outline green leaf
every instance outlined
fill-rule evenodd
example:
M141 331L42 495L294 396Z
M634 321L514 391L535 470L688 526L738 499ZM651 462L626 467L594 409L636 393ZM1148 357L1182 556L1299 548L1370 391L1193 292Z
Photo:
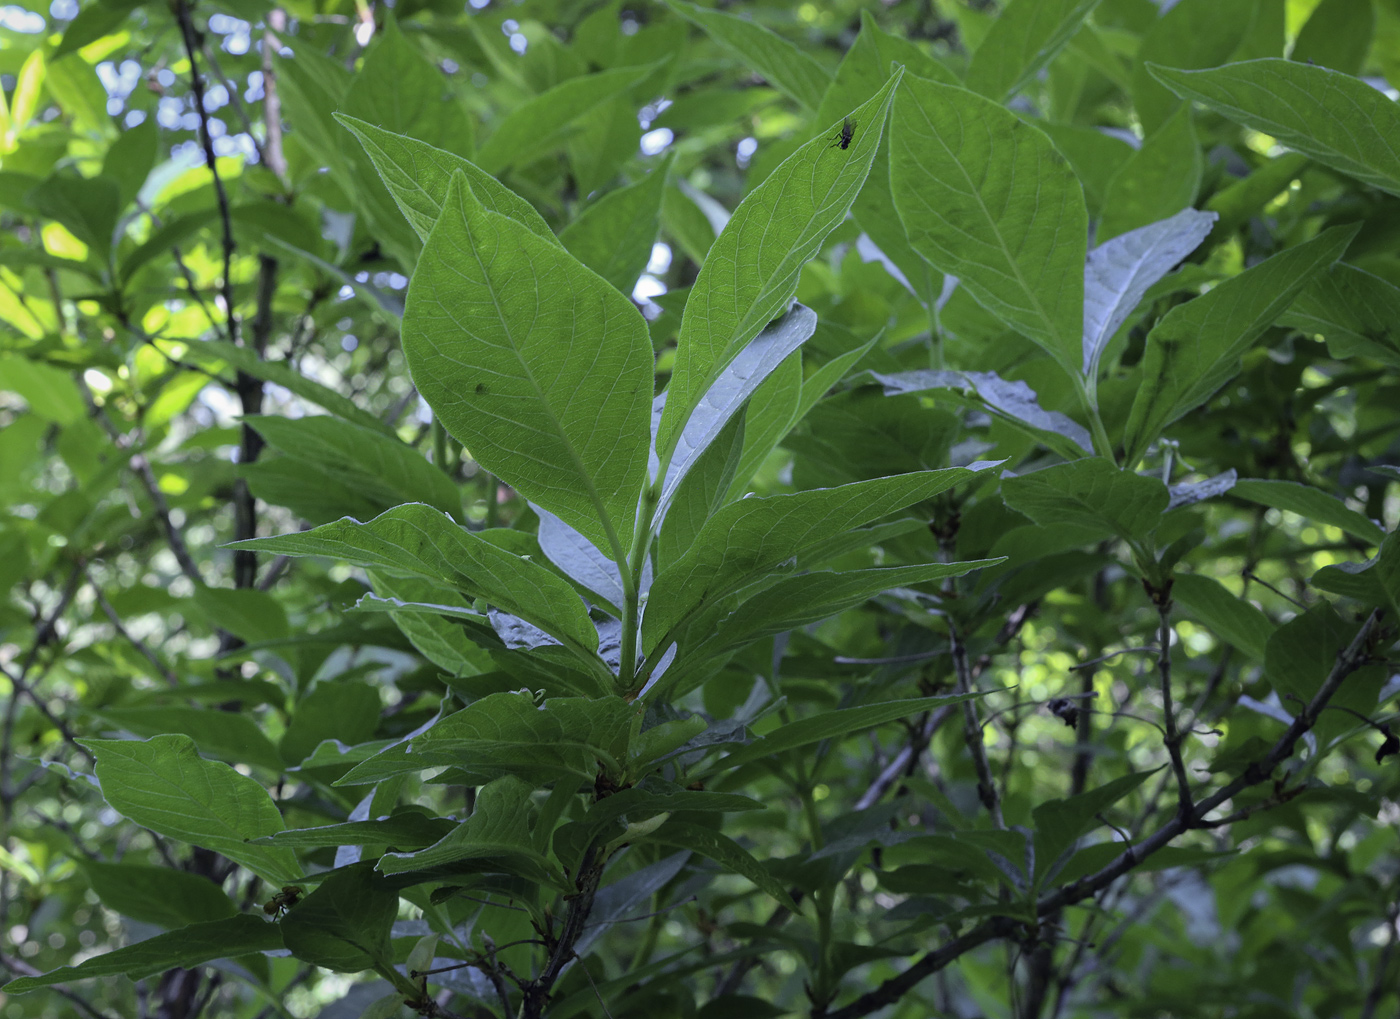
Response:
M1290 481L1244 480L1236 483L1230 493L1257 504L1295 513L1315 523L1334 526L1368 544L1378 545L1385 539L1385 532L1376 524L1362 514L1349 508L1340 500L1318 489Z
M1052 61L1079 29L1085 19L1098 4L1099 0L1014 0L1001 10L986 36L977 47L967 71L966 87L999 103L1016 93Z
M1002 492L1007 505L1041 525L1071 524L1095 527L1129 541L1141 541L1155 528L1169 501L1168 489L1159 479L1120 469L1104 458L1094 457L1069 462L1002 481Z
M427 847L440 839L456 826L448 819L433 817L415 810L407 810L389 817L374 820L354 821L301 829L290 829L256 841L263 844L304 849L364 845L390 846L399 849Z
M478 151L477 162L487 173L498 174L510 166L523 166L561 144L571 123L583 114L647 79L658 69L656 63L643 66L620 67L571 78L515 107L505 117Z
M896 99L891 137L891 185L895 203L914 249L941 271L955 276L986 309L1046 350L1071 374L1081 365L1084 277L1088 224L1082 188L1066 160L1043 133L993 101L966 90L911 77Z
M471 120L453 92L448 79L406 39L393 18L387 20L354 74L340 110L345 117L378 126L382 130L417 139L426 144L469 154L472 135Z
M1151 74L1183 98L1195 100L1234 121L1270 135L1280 143L1350 177L1392 194L1400 195L1400 153L1392 143L1400 132L1400 111L1395 102L1362 81L1341 72L1281 59L1260 59L1197 72L1152 66Z
M1129 157L1109 183L1095 239L1101 242L1174 215L1192 206L1195 201L1204 169L1204 160L1193 124L1190 108L1183 105Z
M471 816L434 845L415 853L387 853L379 862L379 870L391 874L445 867L519 875L531 881L549 884L562 891L573 891L572 885L559 869L533 847L529 822L529 800L534 786L508 775L485 785L479 790Z
M658 527L686 476L742 406L768 377L816 331L818 316L810 309L796 302L789 312L773 322L739 352L711 385L694 409L678 437L660 493L652 527Z
M662 165L634 184L608 193L588 207L559 234L559 242L576 258L624 294L630 296L639 278L649 262L659 226L660 212L672 159L669 155Z
M886 398L938 389L950 389L965 393L974 404L1021 429L1065 457L1076 458L1092 452L1092 439L1088 430L1063 413L1045 410L1040 404L1036 392L1022 380L1008 381L994 372L960 372L924 369L888 375L878 372L871 372L871 377L882 385ZM890 416L907 420L912 415L891 409Z
M1338 360L1358 356L1370 357L1400 369L1400 287L1354 266L1339 262L1318 276L1297 298L1291 307L1278 318L1279 323L1324 336L1331 355Z
M1313 575L1310 582L1314 587L1351 597L1388 610L1400 616L1400 531L1390 533L1382 543L1376 556L1364 563L1343 562L1323 568Z
M1255 19L1259 4L1250 1L1221 3L1216 0L1181 0L1152 23L1137 49L1131 80L1132 99L1145 133L1150 135L1178 108L1179 100L1156 80L1146 64L1152 63L1174 68L1209 68L1225 63L1241 44Z
M1085 271L1084 354L1083 372L1087 378L1097 379L1102 354L1115 334L1153 286L1205 240L1217 215L1185 208L1174 216L1120 235L1097 246L1089 253Z
M647 468L653 353L645 322L631 301L556 245L545 242L518 223L486 209L473 196L466 176L457 172L444 211L427 242L410 285L403 328L403 348L416 385L448 429L482 466L574 527L619 562L624 561Z
M213 588L201 586L196 588L192 600L212 628L225 629L249 643L288 637L290 631L286 611L274 597L265 592L253 589Z
M1199 573L1175 576L1171 596L1186 608L1196 620L1216 633L1219 637L1257 660L1264 660L1266 644L1276 628L1266 615L1251 603L1232 594L1220 582Z
M937 697L928 697L877 703L828 711L783 725L757 740L735 750L711 765L703 774L707 775L726 771L794 749L825 740L839 738L899 719L982 696L981 692Z
M301 868L291 850L248 845L248 840L281 831L285 827L276 805L261 784L223 763L207 761L198 755L194 742L187 736L169 733L145 741L85 740L81 743L96 755L96 774L107 803L131 821L168 837L218 852L277 886L300 879Z
M70 373L45 363L14 355L0 356L0 374L4 390L18 394L36 416L60 425L74 425L86 416L85 405Z
M726 869L747 879L793 913L801 913L800 908L780 882L753 856L730 838L712 829L677 821L669 821L656 831L636 841L641 842L653 842L693 851L718 863Z
M1331 605L1324 601L1279 627L1268 641L1265 658L1265 674L1283 700L1283 708L1294 716L1315 694L1355 632L1355 626L1345 622Z
M1288 249L1222 283L1201 296L1173 308L1149 332L1143 363L1143 382L1136 395L1125 431L1126 463L1135 464L1164 429L1191 410L1207 401L1223 384L1239 372L1241 355L1265 332L1315 274L1340 258L1356 232L1357 226L1333 228L1304 243Z
M785 563L840 534L862 526L962 483L978 479L978 469L953 468L878 479L830 488L762 498L747 498L724 507L706 523L690 549L657 577L650 591L642 629L645 647L652 649L697 606L718 600L753 581L783 568Z
M180 928L191 924L226 918L237 914L235 905L216 883L206 877L165 867L149 866L126 862L108 863L77 856L75 862L104 906L134 920L170 929Z
M1348 74L1357 75L1361 73L1371 44L1377 21L1375 6L1372 2L1349 0L1321 0L1299 32L1289 56L1294 61L1330 68Z
M300 961L337 972L358 972L369 968L384 969L394 964L389 934L398 912L398 894L387 880L367 863L353 865L332 872L305 898L292 907L280 923L286 948Z
M412 269L418 252L418 240L398 214L395 203L362 153L346 146L344 136L338 129L332 113L342 105L354 79L345 68L313 47L301 47L292 58L279 56L273 61L283 112L301 142L328 172L381 247L396 259L406 272Z
M566 581L539 565L500 547L481 535L462 528L441 512L417 503L392 509L367 523L346 519L303 532L236 543L232 547L296 556L325 556L344 560L367 569L380 569L448 584L472 598L479 597L543 629L590 661L597 646L597 634L582 601Z
M8 994L19 994L45 987L97 977L120 975L136 980L177 968L192 968L208 961L283 949L283 936L279 925L248 914L188 926L86 960L78 966L60 968L40 976L19 978L4 985L0 990Z
M301 764L325 740L336 740L352 745L367 742L372 738L379 724L382 704L378 690L368 684L342 679L331 679L317 682L297 704L280 742L280 755L288 766Z
M732 793L714 793L676 787L667 788L667 783L648 778L646 785L624 789L593 804L580 820L567 824L554 835L554 852L571 870L576 864L577 858L592 841L610 829L621 833L620 818L626 818L631 824L662 814L686 811L701 813L723 813L763 809L763 804L746 796L739 796ZM654 785L666 791L656 791Z
M999 564L1004 559L986 559L966 562L937 563L837 572L814 572L786 579L745 601L717 630L715 638L720 644L731 647L826 619L884 592L900 587L965 575L975 570Z
M82 8L64 30L63 37L50 58L52 62L86 46L90 43L112 34L123 24L133 11L142 5L142 0L97 0ZM27 117L20 121L20 127L27 121Z
M178 706L143 707L101 708L93 713L119 730L124 730L138 737L148 737L176 733L190 737L205 754L233 763L256 765L276 773L282 770L282 759L253 717L202 708Z
M711 248L687 301L678 341L675 364L655 445L665 464L694 406L731 360L774 319L788 311L803 266L817 253L828 234L843 221L865 182L881 138L891 97L903 73L899 71L869 100L849 115L857 128L848 149L835 148L826 134L802 145L743 200Z
M713 40L739 60L741 66L752 70L809 110L816 111L832 78L822 66L795 45L752 20L678 0L666 0L669 7L704 30Z
M454 171L466 173L474 196L488 209L511 218L541 238L553 243L558 243L552 230L533 206L469 160L414 138L394 133L349 116L337 114L336 119L356 136L400 209L421 240L426 241L446 201Z
M124 130L111 145L103 159L102 175L116 181L118 186L118 211L123 210L133 202L154 166L158 151L158 129L155 117L148 117L142 123Z
M833 359L803 380L801 356L794 354L775 370L752 397L745 419L744 449L724 501L732 501L746 494L751 481L769 455L823 397L846 376L849 371L869 351L876 341L871 341Z
M377 429L370 429L324 416L294 418L258 415L244 418L270 446L300 462L306 463L370 500L383 510L408 502L423 502L461 520L463 502L456 486L440 468L428 462L420 452Z
M1121 776L1087 792L1065 799L1044 801L1033 809L1034 833L1035 880L1038 887L1052 876L1055 866L1080 837L1092 828L1098 815L1138 788L1154 771L1144 771Z
M615 772L621 769L637 709L618 696L549 698L539 706L528 692L493 693L436 722L424 732L387 749L354 768L336 784L363 784L390 776L444 766L460 768L484 778L518 775L547 781L562 774L596 779L600 762Z
M374 415L358 407L352 400L291 368L284 360L263 360L253 350L222 341L206 341L189 344L183 356L208 366L220 361L255 378L282 386L298 396L321 407L337 417L364 428L392 437L394 431Z

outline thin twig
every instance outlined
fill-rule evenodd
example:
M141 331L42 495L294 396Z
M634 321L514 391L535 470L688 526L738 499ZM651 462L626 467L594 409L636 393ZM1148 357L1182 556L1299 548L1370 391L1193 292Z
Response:
M975 699L969 698L961 702L964 721L965 741L971 754L978 779L978 791L981 801L991 815L994 825L999 829L1005 828L999 795L986 752L983 734L983 726L979 719ZM957 692L964 695L974 692L964 639L956 624L949 620L949 630Z
M227 339L234 343L238 343L238 329L233 291L232 268L235 246L228 195L217 166L217 158L209 128L209 118L205 97L204 83L199 71L200 34L194 26L191 8L187 0L175 0L173 12L179 25L187 57L190 63L190 78L195 110L199 123L199 136L207 167L211 174L222 225L223 274L222 291Z
M1189 817L1193 808L1192 795L1181 749L1182 736L1177 729L1172 687L1172 675L1170 650L1172 631L1170 616L1172 605L1167 590L1159 591L1153 590L1153 598L1157 605L1159 618L1158 637L1158 669L1163 705L1165 742L1178 788L1178 805L1181 816Z
M179 687L179 681L174 672L166 666L148 645L127 630L113 607L102 592L100 587L92 577L90 571L85 571L86 578L94 594L97 603L119 636L139 651L166 681L171 687Z

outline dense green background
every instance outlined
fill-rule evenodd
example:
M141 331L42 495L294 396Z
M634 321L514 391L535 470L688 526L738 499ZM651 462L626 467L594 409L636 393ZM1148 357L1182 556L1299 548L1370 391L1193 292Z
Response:
M0 1016L312 1017L467 1016L1185 1016L1374 1018L1400 1009L1400 808L1392 648L1400 606L1400 3L1395 0L896 0L890 3L325 2L57 0L0 7L0 687L0 965Z

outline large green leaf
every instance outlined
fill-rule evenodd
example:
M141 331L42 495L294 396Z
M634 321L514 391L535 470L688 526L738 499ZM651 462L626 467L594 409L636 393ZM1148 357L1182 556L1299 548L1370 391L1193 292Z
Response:
M1079 29L1084 20L1098 4L1099 0L1014 0L1001 11L973 55L966 77L966 87L999 103L1015 93L1053 60Z
M1125 431L1126 462L1133 465L1166 427L1205 401L1240 370L1240 358L1290 304L1315 275L1341 257L1356 232L1357 226L1331 228L1309 241L1286 250L1224 282L1203 295L1173 308L1149 333L1143 363L1143 382L1137 393Z
M285 387L298 396L355 425L391 436L394 431L372 414L360 408L349 398L293 369L286 361L260 358L255 351L223 341L208 340L190 345L182 356L208 366L222 361L235 369L261 380Z
M300 462L305 462L386 509L406 502L422 502L462 519L461 494L443 470L429 463L419 451L381 432L324 416L294 418L261 415L244 418L272 447Z
M620 697L551 697L538 706L529 693L493 693L442 719L417 736L389 748L352 769L338 784L361 784L432 767L449 766L491 778L515 774L545 779L565 773L591 779L596 777L600 762L617 771L626 757L627 741L638 710Z
M679 437L660 491L653 527L658 527L683 482L738 411L753 395L766 378L814 334L818 316L810 309L796 302L788 313L771 323L726 366L694 409ZM722 495L729 482L727 478L717 494Z
M280 924L286 947L299 961L339 972L357 972L371 968L387 968L393 964L390 933L398 911L398 894L383 876L375 872L371 864L365 863L343 868L330 873L312 893L291 908Z
M1196 100L1228 118L1274 137L1277 141L1337 171L1391 194L1400 195L1400 153L1393 142L1400 133L1400 110L1392 99L1354 77L1334 70L1281 59L1259 59L1201 71L1185 71L1153 66L1151 73L1181 97Z
M1109 183L1096 237L1101 242L1179 213L1194 204L1204 168L1204 160L1194 127L1189 107L1183 106L1163 123L1122 166Z
M466 869L519 875L531 881L550 884L562 891L573 891L572 886L559 869L533 847L529 820L532 785L514 777L507 776L484 785L479 791L470 817L437 843L416 853L389 853L380 859L379 869L388 874L455 866Z
M374 820L353 821L302 829L291 829L263 839L261 843L286 847L307 848L337 847L355 845L377 845L399 848L422 848L439 840L454 826L450 819L434 817L416 810L409 810L391 816Z
M726 771L791 750L825 740L839 738L896 720L981 696L981 692L937 697L928 697L876 703L824 712L783 725L759 739L737 749L710 766L706 773Z
M1378 545L1385 539L1385 532L1365 515L1349 508L1340 500L1316 488L1290 481L1251 479L1237 482L1231 490L1231 494L1258 504L1295 513L1315 523L1333 526L1368 544Z
M416 385L445 425L488 470L577 529L618 562L624 561L647 469L649 424L653 389L652 349L645 321L631 301L557 245L546 242L515 221L486 209L473 195L467 175L455 172L446 205L423 251L408 292L402 343Z
M836 148L825 134L802 145L744 199L710 249L688 298L678 339L676 360L656 443L662 462L666 462L693 408L730 361L773 320L789 309L803 265L817 253L828 234L843 221L866 179L881 138L890 100L903 72L899 70L873 97L849 115L856 129L847 149Z
M75 857L76 863L105 907L132 919L170 929L180 928L190 924L227 918L238 913L235 905L215 882L206 877L165 867L150 866L127 862L111 863Z
M406 39L393 19L388 19L354 74L340 110L343 115L425 143L469 155L472 136L472 123L445 76Z
M1266 615L1247 600L1235 596L1219 582L1207 576L1196 574L1175 576L1171 596L1183 606L1201 623L1212 630L1224 640L1257 660L1264 660L1267 641L1276 628Z
M1081 835L1090 830L1096 817L1139 787L1154 771L1143 771L1122 776L1084 793L1064 799L1044 801L1033 809L1034 823L1035 878L1038 885L1052 876L1055 866Z
M182 734L193 739L205 754L233 763L256 765L276 773L282 770L282 760L254 718L239 714L228 715L224 712L178 705L103 708L95 714L114 728L142 738L172 733Z
M1260 4L1253 0L1223 3L1218 0L1181 0L1150 25L1137 49L1131 80L1132 100L1145 133L1152 134L1175 110L1181 102L1154 78L1146 65L1152 63L1174 68L1209 68L1224 63L1239 47L1254 21Z
M421 240L426 240L442 211L454 172L461 171L467 175L474 195L486 208L515 220L541 238L556 243L555 235L533 206L469 160L420 140L385 130L353 117L337 114L336 119L356 136L403 214Z
M1041 525L1072 524L1096 527L1130 541L1139 541L1152 531L1168 505L1169 495L1167 488L1159 479L1120 469L1107 459L1095 457L1076 460L1002 481L1002 492L1007 505Z
M653 648L680 622L701 604L721 599L746 584L783 569L797 557L836 536L869 523L962 483L977 479L979 471L967 467L921 472L786 495L743 499L720 510L704 526L689 550L657 577L650 591L642 629L645 647Z
M1043 133L995 102L963 89L911 77L896 99L891 137L891 185L895 203L914 248L939 270L954 275L985 308L1048 351L1068 372L1077 373L1081 363L1084 277L1088 224L1082 189L1070 165Z
M1170 218L1138 228L1097 246L1089 253L1085 271L1084 354L1083 372L1090 379L1097 379L1101 357L1110 341L1152 287L1205 239L1217 215L1185 209Z
M911 41L882 31L868 9L862 11L860 34L843 59L816 118L818 123L830 123L877 90L887 79L891 65L903 64L909 74L956 85L959 77ZM890 195L888 134L878 150L866 182L851 209L863 230L903 277L910 289L927 308L935 305L942 285L941 276L911 247Z
M669 821L656 831L638 841L654 842L692 851L715 861L728 870L746 878L785 907L795 913L800 912L800 908L780 881L746 850L733 840L713 829L679 821Z
M559 240L570 253L624 294L631 295L638 279L648 264L659 227L660 212L671 163L671 157L635 184L608 193L587 208L559 234Z
M288 765L299 765L325 740L336 740L351 745L363 743L371 739L378 727L382 705L378 689L366 683L345 679L332 679L319 682L298 702L279 744L280 754Z
M1265 659L1265 672L1277 692L1285 698L1284 709L1295 715L1316 693L1355 631L1355 626L1343 620L1329 602L1323 601L1278 628L1268 641Z
M285 828L280 812L262 785L225 764L202 759L190 737L169 733L145 741L83 740L83 744L96 755L96 773L107 803L130 820L163 835L223 854L276 886L299 879L301 868L291 850L249 845L248 840L275 833Z
M960 562L936 563L836 572L814 572L786 579L745 601L717 630L714 638L723 645L734 646L831 617L890 589L964 575L978 569L998 564L1002 558Z
M383 570L445 583L474 598L481 598L536 625L589 660L597 646L597 634L581 599L567 582L544 567L458 525L441 512L419 503L395 508L366 523L345 519L303 532L235 543L235 547L295 556L324 556L343 560L368 569Z
M822 65L796 46L752 20L678 0L667 0L668 6L700 27L723 48L739 58L743 67L754 71L811 111L816 111L832 78Z
M1400 286L1345 263L1337 263L1316 278L1278 319L1279 324L1296 327L1310 333L1324 335L1332 357L1343 359L1359 355L1373 358L1400 369Z
M563 143L569 125L579 117L651 76L656 69L656 65L613 68L569 79L513 108L498 125L478 151L477 162L487 173L496 174L511 166L522 166Z
M253 915L245 914L187 926L86 960L78 966L62 967L40 976L19 978L4 985L0 990L8 994L18 994L49 986L102 976L123 975L135 980L177 968L191 968L205 962L261 952L272 952L283 948L283 935L278 925Z
M1291 60L1330 68L1349 74L1361 74L1370 48L1377 19L1375 5L1370 2L1356 2L1352 0L1321 0L1298 33L1293 49L1289 55Z

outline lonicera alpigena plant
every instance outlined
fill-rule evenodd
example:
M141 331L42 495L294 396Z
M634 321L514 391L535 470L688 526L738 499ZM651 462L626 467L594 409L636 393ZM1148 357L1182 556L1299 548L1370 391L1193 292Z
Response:
M32 771L146 830L163 867L88 854L84 887L153 936L5 986L11 996L99 976L161 977L159 1014L311 1014L292 992L318 972L364 976L325 1016L858 1016L1147 1014L1372 1015L1393 1001L1396 872L1379 847L1395 818L1395 779L1379 767L1395 750L1385 669L1400 605L1400 544L1381 525L1397 425L1376 412L1394 398L1395 249L1356 209L1400 196L1400 113L1367 82L1324 1L1287 62L1270 49L1268 4L1181 3L1162 17L1128 3L1015 0L993 21L957 4L958 47L932 51L861 17L832 69L750 20L675 0L639 46L623 40L615 5L580 18L554 54L558 83L512 74L500 47L469 30L459 48L531 95L473 138L473 119L390 16L353 74L302 39L265 64L286 98L295 159L278 169L283 209L317 201L326 237L228 203L211 145L206 152L223 244L210 339L179 337L141 272L216 217L187 212L138 244L114 219L83 261L45 256L58 331L110 321L147 357L234 371L243 403L232 591L205 585L155 477L117 425L122 398L145 414L138 370L101 400L86 370L78 414L103 422L135 472L219 645L210 675L191 683L128 628L87 571L109 543L72 528L71 581L12 674L59 751ZM684 177L685 145L559 225L539 166L566 149L572 188L602 191L620 168L588 143L631 131L643 89L680 89L675 125L703 131L719 98L699 83L717 54L754 71L803 114L731 214ZM392 335L431 418L431 462L384 419L266 355L280 293L274 253L345 286ZM35 694L31 676L81 585L167 687L156 700L90 694L76 733ZM94 184L57 171L19 207L96 243ZM648 318L628 296L660 227L698 270ZM234 213L263 226L250 337L238 333ZM1203 900L1234 968L1188 979L1154 952L1190 957ZM30 407L60 406L72 385L32 343L13 385ZM374 646L401 655L388 710L366 664L308 649ZM1209 178L1202 151L1243 137L1288 147ZM406 299L345 268L355 246L408 276ZM328 416L262 415L262 382L284 386ZM1299 555L1283 512L1332 537L1332 561ZM1326 873L1311 885L1269 879L1277 899L1259 903L1260 876L1303 864ZM1281 919L1323 931L1321 947L1270 941ZM1286 457L1257 439L1264 410L1284 421ZM1130 109L1138 148L1094 129ZM247 994L179 975L213 962ZM68 273L83 275L103 298L61 299ZM1309 413L1310 475L1287 430ZM188 7L173 11L193 67L199 52ZM54 61L107 30L89 16ZM705 60L682 60L689 25L709 39ZM254 496L284 512L254 536ZM1285 993L1273 952L1310 979ZM1180 907L1155 934L1146 921L1169 895ZM1285 223L1294 179L1313 204ZM345 610L313 633L314 600ZM484 493L481 515L463 509L467 485ZM1270 245L1240 241L1267 220Z

